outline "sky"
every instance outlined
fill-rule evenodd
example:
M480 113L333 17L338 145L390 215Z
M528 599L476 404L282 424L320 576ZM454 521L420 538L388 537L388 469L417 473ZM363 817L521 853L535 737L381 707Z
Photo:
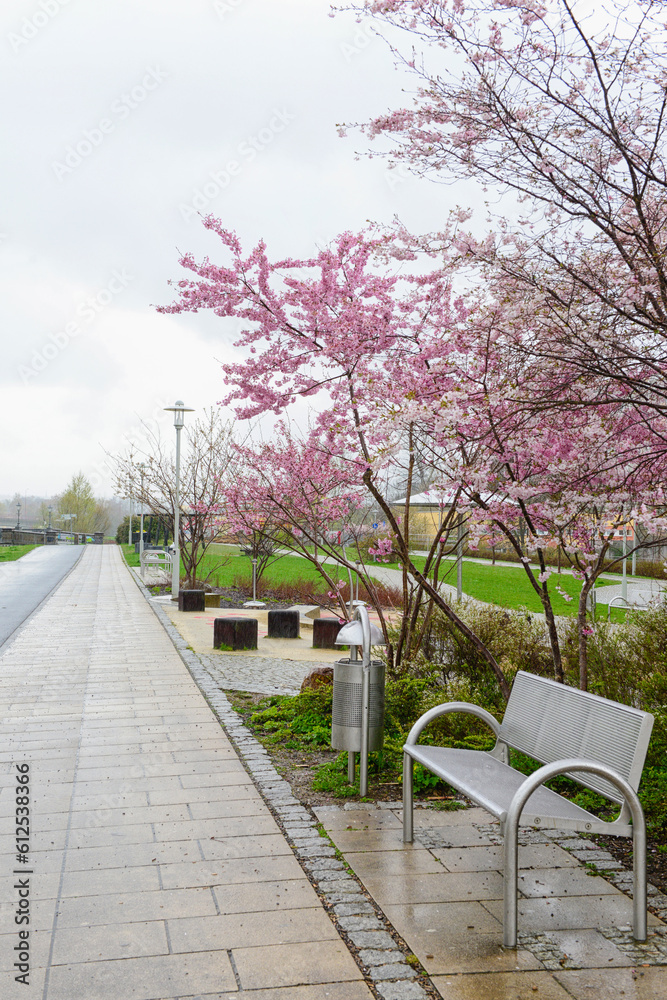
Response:
M74 473L84 472L99 497L113 495L108 456L143 446L145 423L168 439L174 435L172 415L162 409L180 398L197 413L217 403L223 394L220 363L239 359L233 323L207 314L159 315L154 307L175 300L169 281L187 275L177 262L182 251L216 260L218 239L203 228L199 214L213 213L238 233L246 249L263 237L272 257L308 255L343 231L363 229L368 220L389 224L396 214L414 232L430 231L443 219L455 192L360 156L369 146L359 132L340 139L336 124L363 121L390 108L407 105L414 82L395 66L385 42L347 12L332 17L326 0L5 0L0 7L0 78L4 95L0 266L0 374L5 424L0 447L0 497L17 493L51 496L64 489Z

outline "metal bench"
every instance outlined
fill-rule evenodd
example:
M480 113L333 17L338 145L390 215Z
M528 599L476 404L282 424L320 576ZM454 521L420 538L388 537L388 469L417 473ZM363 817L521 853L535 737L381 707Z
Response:
M166 574L171 574L173 563L173 557L171 553L163 550L144 550L140 556L140 572L143 579L146 570L163 572Z
M635 940L647 940L646 873L646 825L637 793L654 719L651 714L521 671L516 675L502 724L483 708L464 702L450 702L429 710L413 725L404 748L403 791L403 841L413 841L413 761L418 762L499 819L504 839L504 946L517 947L518 825L633 837L634 861L633 918ZM489 752L416 744L420 734L433 719L452 712L471 713L486 722L497 737L495 747ZM563 773L622 807L615 821L604 821L544 786L544 782ZM509 766L509 747L521 751L544 765L528 777Z

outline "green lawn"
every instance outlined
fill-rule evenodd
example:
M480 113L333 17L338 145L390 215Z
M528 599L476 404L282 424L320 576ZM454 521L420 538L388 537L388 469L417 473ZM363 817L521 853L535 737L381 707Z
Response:
M0 546L0 561L14 561L20 558L38 546L32 545L10 545L8 546Z
M523 607L532 612L543 612L542 603L532 587L523 568L519 566L502 566L463 561L462 580L464 593L475 599L510 609ZM560 616L573 616L577 614L581 583L570 574L553 572L548 581L554 615ZM456 564L453 559L442 562L439 579L456 587ZM619 608L612 608L611 622L625 622L626 612ZM598 605L597 617L606 619L607 605ZM424 557L416 557L414 561L417 568L423 568ZM556 591L556 586L573 599L569 602Z
M236 586L246 588L250 593L252 586L252 563L250 557L239 555L239 547L215 544L210 546L199 568L199 577L204 580L210 572L209 585L223 588ZM326 585L313 566L307 560L294 556L283 556L267 567L262 580L269 584L288 583L317 583L320 590L324 590ZM134 551L134 547L124 543L122 548L129 566L139 566L139 556ZM185 573L181 560L181 574Z
M528 611L538 613L543 611L542 604L531 586L524 570L519 566L502 566L463 561L463 592L473 598L510 609L525 607ZM239 546L214 544L210 547L201 565L200 578L212 573L208 582L211 586L251 588L252 570L250 557L239 555ZM265 572L264 579L268 584L287 582L317 583L322 591L326 586L310 562L296 556L284 556L272 563ZM572 616L576 614L581 585L570 573L558 574L554 572L549 581L554 613L560 616ZM442 562L439 580L456 587L456 564L453 559ZM139 556L126 544L123 549L131 566L139 565ZM610 620L623 623L626 614L624 610L613 608ZM332 577L347 580L347 570L337 570L332 566ZM414 557L415 567L422 569L425 561L423 557ZM573 598L569 603L555 590L556 586ZM598 618L606 618L606 605L599 605ZM387 564L389 568L397 569L397 564Z

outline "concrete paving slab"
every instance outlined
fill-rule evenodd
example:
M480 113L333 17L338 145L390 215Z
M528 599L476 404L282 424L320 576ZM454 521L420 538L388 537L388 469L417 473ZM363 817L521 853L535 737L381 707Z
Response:
M632 923L632 901L622 893L591 896L580 896L528 899L519 900L518 909L519 927L529 929L534 932L568 929L597 928L611 926L625 926ZM490 912L502 919L502 902L498 900L489 900L486 904ZM654 926L660 923L650 912L648 918L648 926Z
M433 982L443 998L450 1000L533 1000L537 997L541 1000L571 1000L572 996L556 979L550 972L518 972L505 972L461 975L433 976ZM588 1000L593 1000L594 994Z
M236 883L214 888L213 893L220 914L235 914L255 912L270 912L274 910L302 909L307 907L318 908L320 903L316 895L311 891L312 887L301 878L271 882L266 880L249 883Z
M441 862L429 851L417 846L413 850L405 851L371 851L355 853L351 852L346 852L346 859L361 880L384 878L386 876L404 876L411 879L414 875L433 874L443 874L444 868Z
M318 940L339 940L338 935L330 920L323 910L314 908L294 909L217 916L208 920L170 919L167 924L172 951L176 953L204 950L254 948L260 945L277 945L289 943L310 942Z
M534 869L530 871L522 871L519 875L519 890L525 897L536 897L599 895L609 894L614 895L620 895L619 890L602 878L594 875L579 866L560 870L548 869Z
M502 847L497 844L499 830L484 811L476 808L453 813L418 810L415 815L415 843L400 849L400 831L390 822L377 828L377 813L386 812L400 820L400 809L358 811L344 808L322 808L316 812L330 836L386 917L420 960L442 997L511 1000L536 995L558 1000L569 995L595 997L595 977L560 981L560 971L599 969L607 978L612 970L625 972L644 952L623 947L599 929L631 924L632 901L602 877L592 875L575 857L540 833L539 842L523 843L520 850L519 949L502 948ZM430 855L449 872L430 871L423 855ZM649 943L644 949L650 962L659 961L660 949ZM649 926L658 928L659 920L649 914ZM532 831L524 831L521 839L530 841ZM661 970L667 984L667 964ZM574 846L586 843L575 838Z
M667 975L664 967L647 968L601 969L585 969L553 973L555 980L567 991L568 995L576 1000L588 1000L599 997L624 997L628 1000L663 1000L667 995Z
M358 981L362 979L360 971L343 942L339 939L329 943L327 947L317 942L234 949L233 954L241 989L248 991L309 983L325 983L329 981Z
M503 871L503 848L498 846L433 849L432 854L441 861L447 871L479 871L490 870ZM520 852L521 869L544 868L579 867L578 860L555 844L523 845Z
M178 998L191 989L195 982L209 992L215 989L233 989L237 984L229 955L224 951L131 958L52 966L47 987L49 1000L108 1000L112 997L130 1000L158 1000L162 998Z
M347 982L343 984L330 982L324 984L253 990L251 994L247 994L247 1000L371 1000L371 994L366 984L354 982ZM184 997L180 1000L239 1000L239 992L229 993L202 994L196 997Z
M407 876L398 876L386 875L362 878L365 886L381 907L397 903L411 903L445 901L465 901L469 899L484 900L501 900L503 895L502 878L498 872L444 873L434 874L415 874Z

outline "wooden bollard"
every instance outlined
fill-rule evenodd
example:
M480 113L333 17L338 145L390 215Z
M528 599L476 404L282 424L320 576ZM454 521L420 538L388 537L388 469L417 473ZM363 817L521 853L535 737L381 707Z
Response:
M300 620L300 616L298 611L288 610L270 610L268 613L268 638L286 638L290 639L299 638L300 634L299 630Z
M257 649L258 627L258 620L253 618L238 617L214 618L214 632L213 645L214 649L232 650Z
M205 610L205 590L179 590L178 601L178 607L179 611L188 612L197 612Z
M343 624L338 619L328 618L313 619L313 639L312 648L329 649L336 649L335 640Z

